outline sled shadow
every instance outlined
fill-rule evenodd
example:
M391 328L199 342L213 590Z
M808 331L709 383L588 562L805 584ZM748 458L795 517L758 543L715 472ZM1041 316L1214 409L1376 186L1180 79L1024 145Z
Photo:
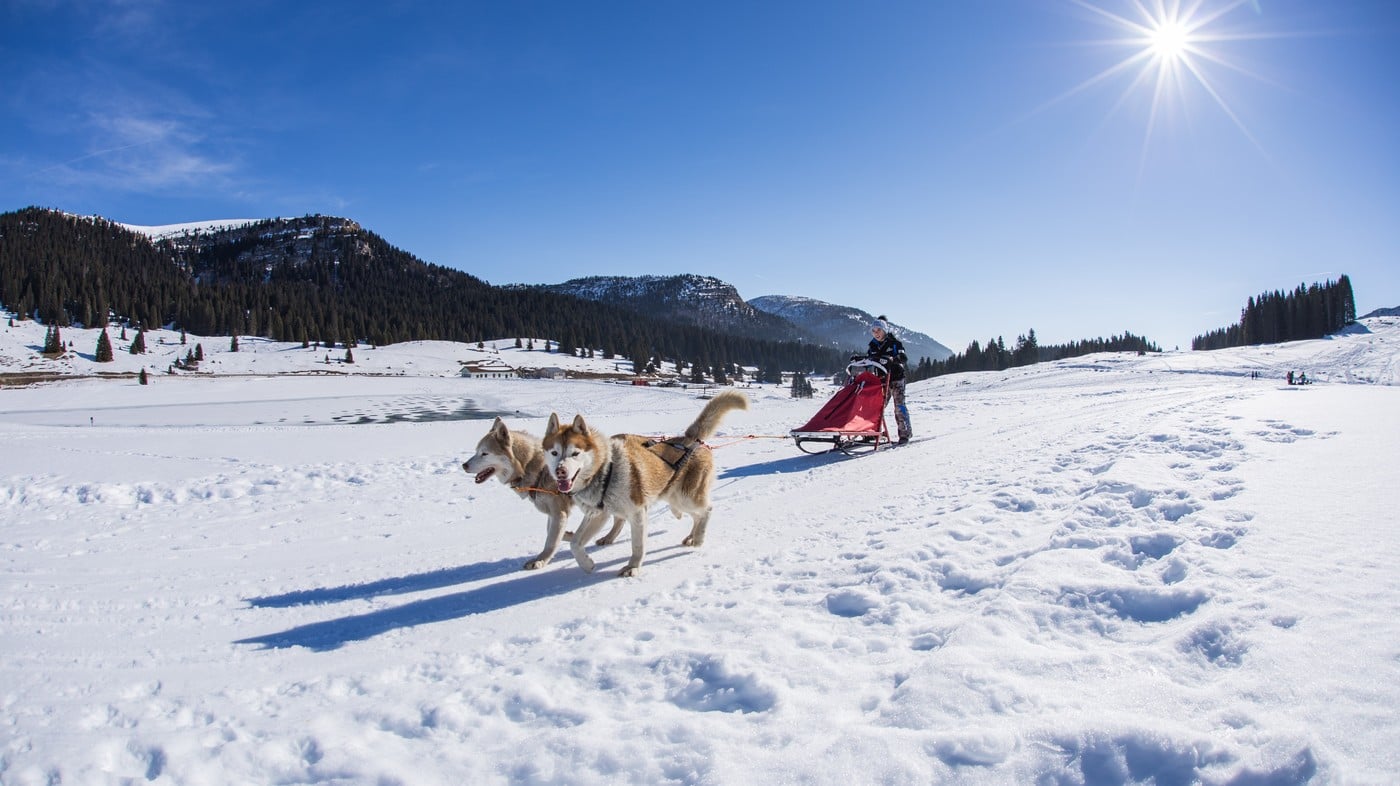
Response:
M724 479L802 472L812 468L835 463L855 457L836 451L826 453L806 454L725 469L718 477Z
M245 599L249 606L259 608L281 608L330 603L431 590L478 580L498 577L520 569L524 559L516 558L485 562L366 583L296 591L277 595Z
M285 631L233 641L234 645L252 645L264 650L303 647L316 652L334 651L348 643L366 640L392 631L458 619L477 614L486 613L563 594L616 579L616 574L631 554L619 554L614 560L598 561L594 574L585 573L572 564L551 566L519 577L464 591L408 603L392 608L298 626ZM645 563L643 570L683 555L688 549L674 546L659 550Z

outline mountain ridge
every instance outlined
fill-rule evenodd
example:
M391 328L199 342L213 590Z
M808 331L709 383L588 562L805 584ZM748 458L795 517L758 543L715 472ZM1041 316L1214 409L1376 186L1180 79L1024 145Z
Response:
M734 363L791 370L836 370L841 362L838 353L820 346L723 333L536 289L498 287L464 271L429 263L393 246L351 219L318 215L252 222L193 222L208 226L151 237L106 219L35 207L0 214L0 302L16 313L57 326L108 324L112 319L133 327L175 325L200 335L257 335L285 341L383 345L413 340L475 341L502 336L542 336L571 351L596 351L642 361L658 357L711 367Z

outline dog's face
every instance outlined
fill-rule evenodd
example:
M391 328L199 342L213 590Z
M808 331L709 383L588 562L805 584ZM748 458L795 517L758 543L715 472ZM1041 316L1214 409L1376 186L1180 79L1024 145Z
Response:
M483 483L494 475L504 483L510 481L514 468L514 461L511 452L511 434L499 416L491 428L477 444L475 454L461 466L467 474L474 475L476 484Z
M588 473L601 458L588 428L581 415L577 415L569 426L561 428L557 415L551 414L543 444L547 465L554 475L559 491L565 494L571 493L579 476Z

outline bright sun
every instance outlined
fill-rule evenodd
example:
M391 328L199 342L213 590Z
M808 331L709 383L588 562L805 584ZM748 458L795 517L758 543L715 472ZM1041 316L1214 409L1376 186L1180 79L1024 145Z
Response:
M1147 37L1150 49L1159 62L1167 63L1180 60L1187 55L1192 39L1191 34L1186 26L1175 20L1159 20L1150 31Z
M1259 145L1219 92L1208 70L1222 68L1248 73L1231 62L1220 49L1225 42L1274 36L1255 34L1227 33L1219 29L1222 18L1243 6L1255 5L1254 0L1129 0L1125 3L1131 14L1124 16L1097 6L1099 0L1069 0L1118 33L1114 38L1091 43L1097 46L1107 45L1125 52L1121 59L1052 102L1056 102L1097 85L1126 76L1129 82L1110 114L1127 105L1130 95L1145 92L1151 96L1143 159L1156 124L1169 105L1186 102L1190 92L1205 93L1252 143Z

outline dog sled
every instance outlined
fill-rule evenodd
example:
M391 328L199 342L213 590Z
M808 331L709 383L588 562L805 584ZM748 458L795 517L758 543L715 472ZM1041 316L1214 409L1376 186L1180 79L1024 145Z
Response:
M862 359L851 362L846 369L849 380L806 424L789 432L798 448L806 453L814 454L838 451L851 455L857 455L891 445L891 438L883 415L888 395L888 370L872 360Z

